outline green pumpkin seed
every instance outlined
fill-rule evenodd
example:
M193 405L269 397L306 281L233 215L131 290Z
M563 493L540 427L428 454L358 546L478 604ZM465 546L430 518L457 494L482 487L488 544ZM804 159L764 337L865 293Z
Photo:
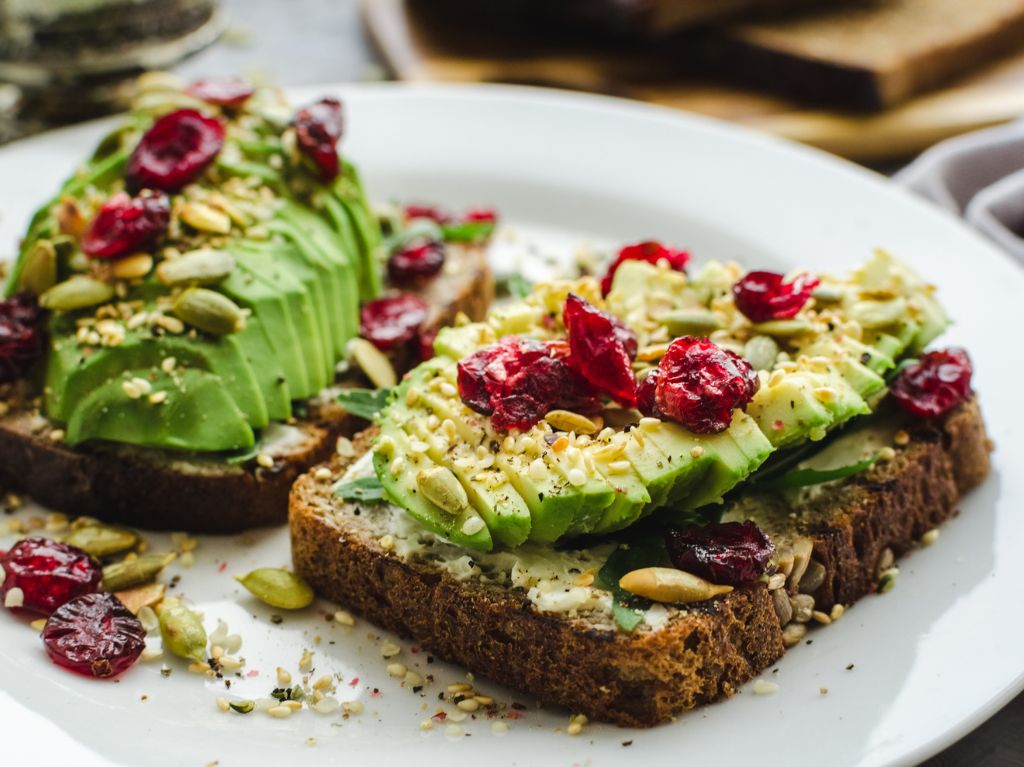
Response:
M201 621L195 613L178 602L166 600L157 611L164 648L180 657L201 662L206 660L207 635Z
M723 327L721 319L712 311L700 308L675 310L662 315L656 319L666 326L672 336L705 336Z
M113 286L105 282L83 275L76 275L65 281L57 284L50 288L41 295L39 301L42 307L57 311L70 311L99 305L111 300L115 294Z
M386 355L370 342L362 338L354 338L349 343L349 351L353 360L375 386L382 389L394 387L397 383L397 377L393 365Z
M814 327L812 323L804 320L794 319L785 319L781 320L772 320L754 324L752 329L757 333L775 337L784 338L793 337L810 333L814 331Z
M67 543L82 549L94 557L101 558L127 551L135 547L139 540L139 536L132 531L123 528L98 524L94 524L73 530L66 539Z
M465 489L451 470L442 466L435 466L419 471L416 476L416 483L424 497L446 512L453 515L458 514L469 505L468 497Z
M308 583L295 573L284 569L268 568L260 568L245 575L236 578L247 590L264 603L280 609L301 609L311 605L315 595Z
M253 711L255 707L254 701L250 700L241 700L243 701L229 702L229 707L234 711L241 714L247 714Z
M835 303L841 301L845 294L843 288L835 285L822 284L812 290L811 296L817 301L821 303Z
M746 342L742 355L755 370L772 370L780 350L778 345L770 336L755 336Z
M172 554L148 554L131 559L111 564L103 568L103 578L102 585L104 591L120 591L130 589L151 582L177 555Z
M40 240L32 248L27 255L19 279L19 288L30 292L38 296L44 293L56 284L57 278L57 252L53 243L48 240Z
M189 288L180 294L173 305L172 311L182 321L200 330L216 335L226 335L239 331L244 325L244 316L242 311L232 300L220 293L202 288Z
M205 285L218 283L230 275L235 267L235 260L228 252L210 249L200 249L186 253L179 257L161 262L156 271L158 279L166 286Z
M880 301L860 301L850 308L850 318L858 322L863 329L874 329L886 327L894 324L906 317L908 312L906 299L899 297L888 300Z

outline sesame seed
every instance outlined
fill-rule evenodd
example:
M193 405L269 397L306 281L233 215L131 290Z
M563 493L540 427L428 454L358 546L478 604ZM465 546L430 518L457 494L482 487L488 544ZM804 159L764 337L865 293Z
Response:
M439 387L439 391L443 396L451 398L456 396L458 394L456 387L447 381L443 381Z
M941 532L937 529L931 529L925 533L921 538L922 545L928 546L934 544L938 539Z
M408 671L406 666L401 663L392 663L387 665L386 669L388 674L393 677L404 677Z
M347 713L358 714L362 713L364 709L364 704L360 701L356 700L354 701L347 702L342 706Z
M292 680L291 674L285 669L281 667L277 667L276 672L276 676L277 682L280 687L286 687L290 685Z
M450 737L460 737L464 735L464 729L460 725L454 724L449 724L445 730L445 734Z
M159 647L147 647L141 652L140 658L145 662L151 661L163 657L163 650Z
M385 640L382 644L380 649L381 655L385 658L390 658L400 654L402 649L400 646L389 640Z
M317 742L317 740L314 736L310 736L305 740L305 744L308 746L315 746Z
M58 442L63 441L65 435L65 431L61 429L52 429L48 435L50 440L54 442Z
M415 687L423 684L423 679L421 675L413 671L408 671L403 680L404 684L411 687Z
M24 591L19 587L11 587L5 596L4 602L4 606L8 608L19 608L23 606L24 602Z
M294 712L295 711L301 710L302 706L301 702L293 700L285 700L280 705L284 706L290 709Z
M40 618L31 622L30 627L37 632L41 632L45 627L48 620L44 618Z
M586 475L580 468L573 468L568 471L566 476L570 484L577 487L584 485L587 481Z
M274 465L274 458L270 455L266 453L258 453L256 460L258 465L264 468L272 468Z
M345 626L354 626L355 621L351 613L343 610L335 611L333 618L338 623Z
M639 419L639 425L643 428L651 428L657 426L661 423L660 419L655 418L646 416Z
M482 530L486 526L483 520L478 516L468 517L463 524L461 529L464 534L468 536L474 535Z
M432 719L428 718L421 721L419 725L419 728L424 731L428 731L434 728L434 724Z
M305 650L299 661L299 670L305 672L309 671L312 667L314 653L309 650Z
M530 464L528 470L528 476L535 481L542 481L547 475L547 467L541 458L535 458Z
M127 380L122 383L122 391L131 399L139 399L144 393L136 383L136 379L130 379L132 380Z
M395 544L394 537L390 534L384 534L378 541L379 546L385 551L389 551L393 549Z
M507 733L509 729L509 727L507 723L501 720L492 722L491 727L491 731L495 734L501 735Z
M216 699L216 704L218 709L223 712L226 712L230 710L230 706L228 700L222 696L218 696Z
M458 693L469 692L473 689L471 685L464 683L455 683L448 685L447 690L452 693Z
M877 456L878 460L883 462L887 461L891 461L895 456L895 451L892 447L886 446L879 450Z
M292 709L289 707L281 705L277 705L267 709L267 713L271 716L277 718L286 718L290 717L292 713Z
M829 614L822 611L816 610L812 612L812 618L817 622L823 625L827 625L831 624L832 620Z
M328 696L317 702L312 707L315 712L322 714L328 714L332 713L340 708L340 702L335 698Z
M474 698L467 698L460 701L456 704L457 708L468 713L476 712L479 709L480 705Z
M353 457L355 454L355 450L351 440L343 436L337 439L336 446L336 451L339 456L344 457ZM389 438L382 438L380 447L386 448L384 440ZM391 441L389 446L393 447L394 445L393 441Z
M150 395L148 399L151 404L158 405L162 403L167 399L168 393L165 391L159 391Z
M429 446L426 442L419 440L413 440L409 443L411 452L417 454L421 454L425 453L429 450Z
M910 435L905 430L901 430L896 432L893 439L894 444L898 446L906 446L910 441Z
M567 730L567 734L571 736L576 736L582 733L583 726L581 723L574 721L568 725Z
M705 450L701 445L697 445L691 448L690 454L692 458L697 459L701 458L705 454Z
M314 473L314 478L318 481L327 481L332 479L333 475L332 471L326 467L319 467Z
M830 612L830 617L832 621L838 620L845 612L845 606L840 603L835 603Z
M614 461L608 464L608 469L610 473L617 474L621 474L629 472L631 465L628 460L621 460L617 461Z
M771 695L775 693L780 689L779 684L762 679L757 679L752 686L752 690L755 695Z

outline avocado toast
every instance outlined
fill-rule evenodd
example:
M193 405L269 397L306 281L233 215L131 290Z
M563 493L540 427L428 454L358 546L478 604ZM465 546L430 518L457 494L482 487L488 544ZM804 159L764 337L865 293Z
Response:
M970 362L961 350L924 351L948 324L930 286L883 251L847 278L745 271L733 264L710 263L686 275L686 255L650 242L624 249L601 289L594 280L539 285L524 302L494 309L487 321L441 331L434 346L438 356L408 373L350 459L339 458L299 479L292 491L290 512L294 565L320 592L479 674L600 720L640 726L656 725L689 708L730 694L804 638L810 625L830 623L861 595L892 587L895 560L953 514L958 499L988 475L990 445L970 385Z
M355 167L336 149L343 129L342 105L329 97L295 111L276 90L234 81L200 81L184 87L164 76L151 74L141 82L135 110L35 215L7 280L3 315L14 337L1 351L0 482L55 509L151 528L226 533L284 521L289 485L298 474L334 452L339 435L354 433L361 422L336 401L339 390L394 376L392 369L416 359L415 344L394 343L386 355L364 339L367 306L402 299L418 311L417 340L461 313L481 317L493 292L482 240L444 244L444 271L403 284L404 292L383 284L385 246L401 241L399 230L385 243Z

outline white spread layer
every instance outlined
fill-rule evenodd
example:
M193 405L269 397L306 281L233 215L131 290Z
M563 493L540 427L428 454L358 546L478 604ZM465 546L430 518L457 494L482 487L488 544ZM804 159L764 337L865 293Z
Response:
M428 561L444 569L458 580L478 579L482 583L523 588L530 602L540 611L575 616L585 614L611 617L612 599L610 592L590 585L577 585L588 573L595 576L615 547L613 542L585 549L556 550L545 546L528 544L511 551L501 550L489 552L470 551L445 540L424 527L401 509L391 504L374 504L361 507L370 520L393 538L393 553L406 560ZM372 453L368 451L350 466L338 482L346 482L373 474ZM658 603L645 612L645 623L653 629L664 627L670 615L669 609Z

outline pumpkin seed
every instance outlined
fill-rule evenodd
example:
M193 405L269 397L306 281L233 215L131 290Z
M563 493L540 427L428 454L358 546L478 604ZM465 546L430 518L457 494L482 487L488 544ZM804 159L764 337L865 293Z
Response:
M153 268L153 258L147 253L136 253L116 260L112 263L111 273L114 278L124 280L139 280L146 276Z
M193 287L185 290L177 297L172 308L173 313L184 322L200 330L216 335L226 335L239 331L244 325L244 313L229 297L211 290Z
M177 601L165 600L157 611L164 648L180 657L204 663L206 657L207 635L200 619L194 612Z
M804 538L798 540L792 544L793 556L793 567L788 577L787 583L790 590L796 590L808 566L813 548L813 544L810 539Z
M598 431L598 426L590 419L582 415L566 410L557 409L549 412L545 415L545 420L555 429L566 432L574 432L578 434L592 435Z
M465 489L450 469L442 466L435 466L419 471L416 476L417 486L426 498L447 513L454 515L459 513L468 506L469 502Z
M788 596L783 589L778 589L771 592L773 607L781 626L785 626L792 620L793 614L793 608Z
M204 203L196 201L190 201L183 204L178 214L182 221L196 229L201 231L218 234L229 234L231 229L231 219L226 214Z
M297 574L288 570L273 568L260 568L245 575L236 578L246 589L261 601L273 607L284 609L301 609L310 605L314 598L314 592L307 582Z
M779 351L779 345L770 336L755 336L746 342L742 355L755 370L770 370L774 367Z
M811 291L811 297L822 303L835 303L841 301L845 295L844 291L840 286L824 284L819 285Z
M666 326L672 336L692 335L697 336L705 336L716 330L720 329L724 326L720 318L710 310L696 308L698 309L684 309L672 311L655 318L661 323Z
M83 275L76 275L65 281L52 286L40 296L39 303L45 308L57 311L70 311L94 306L105 303L113 298L114 294L113 286L105 282Z
M124 528L99 524L94 524L73 530L66 539L67 543L82 549L94 557L101 558L127 551L135 547L139 540L138 535L132 531Z
M166 589L163 583L153 583L122 591L115 592L114 595L134 614L138 615L143 608L150 608L162 600Z
M250 700L241 700L243 701L229 702L229 707L234 711L240 714L247 714L253 711L255 707L254 701Z
M122 591L151 582L175 557L174 553L168 554L149 554L111 564L103 568L103 578L102 585L104 591Z
M886 327L895 324L908 315L906 298L898 297L889 300L881 301L860 301L852 306L849 313L851 319L855 321L864 329L874 329Z
M784 319L780 320L772 320L754 324L752 329L757 333L782 338L793 337L810 333L814 331L814 325L806 320L794 319Z
M157 277L166 286L203 285L218 283L230 275L235 267L235 260L228 252L211 249L199 249L184 254L177 258L162 261L157 269Z
M54 244L48 240L40 240L30 250L23 265L19 280L19 288L39 296L54 286L57 280L57 253Z
M379 388L391 388L397 384L397 377L393 365L386 355L370 342L362 338L354 338L349 343L349 352L353 360L374 385Z
M672 568L660 567L648 567L629 572L620 579L619 586L626 591L658 602L673 603L689 603L707 600L719 595L727 594L734 590L732 586L713 584L703 579L684 571Z

